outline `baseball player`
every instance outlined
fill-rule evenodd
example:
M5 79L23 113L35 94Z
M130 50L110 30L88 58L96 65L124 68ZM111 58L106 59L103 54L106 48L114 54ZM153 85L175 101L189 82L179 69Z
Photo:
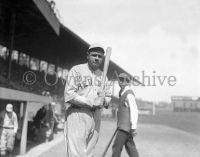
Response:
M130 85L130 79L128 75L122 72L119 76L119 85L121 89L119 93L120 101L118 109L118 113L117 116L118 120L117 124L118 128L117 134L112 148L113 152L112 153L112 157L120 157L124 144L129 157L139 157L134 140L133 139L136 134L137 123L138 117L138 110L133 91Z
M101 66L103 62L104 56L105 51L104 51L103 47L97 44L92 44L89 48L87 52L87 56L88 62L84 64L77 65L71 68L68 75L64 94L67 105L66 115L66 119L64 127L65 143L66 145L67 157L92 157L93 155L94 148L97 142L99 134L101 118L101 109L105 101L105 95L103 91L103 93L99 93L100 88L101 84L102 73Z
M15 136L17 132L18 128L18 122L16 113L13 111L13 107L12 104L7 104L6 109L6 110L1 112L0 115L0 156L3 157L11 157L12 155L13 147L14 149Z

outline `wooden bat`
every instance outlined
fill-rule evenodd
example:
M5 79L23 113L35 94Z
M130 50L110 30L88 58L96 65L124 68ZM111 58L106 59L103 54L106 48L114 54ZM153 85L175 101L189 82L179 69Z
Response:
M105 157L106 154L113 140L115 135L116 135L118 129L116 129L110 140L103 153L101 156L101 157Z
M111 53L112 48L111 47L107 47L106 52L104 63L103 72L101 83L100 93L101 92L103 92L104 91L106 78L109 65L109 64Z

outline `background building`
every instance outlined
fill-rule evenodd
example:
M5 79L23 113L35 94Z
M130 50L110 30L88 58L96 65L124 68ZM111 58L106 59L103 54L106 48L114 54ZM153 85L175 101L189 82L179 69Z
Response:
M178 112L185 112L183 111L192 112L200 112L200 97L196 97L182 96L172 96L171 98L171 102L173 106L173 111Z

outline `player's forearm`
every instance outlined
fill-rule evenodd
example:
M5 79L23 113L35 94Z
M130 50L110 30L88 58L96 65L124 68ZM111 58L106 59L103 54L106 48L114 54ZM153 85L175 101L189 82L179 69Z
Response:
M69 101L71 103L78 106L83 107L92 107L93 105L91 101L92 100L90 100L87 98L83 96L78 95L77 94L74 98Z
M82 93L86 92L86 89L85 89L81 91L77 91L77 90L78 89L73 86L66 86L65 91L65 102L70 102L72 104L83 107L92 107L93 105L90 100L91 99L89 99L82 94Z
M93 105L91 102L91 100L84 96L79 95L78 93L72 90L68 90L70 91L65 91L65 102L70 102L72 104L83 107L92 107Z

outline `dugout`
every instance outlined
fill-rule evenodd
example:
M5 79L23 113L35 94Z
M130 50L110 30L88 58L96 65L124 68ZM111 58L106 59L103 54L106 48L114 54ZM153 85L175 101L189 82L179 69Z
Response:
M7 47L8 52L7 73L6 78L9 82L13 68L11 59L13 50L17 50L18 52L22 52L32 57L39 59L40 61L43 60L55 65L56 67L60 67L68 69L75 64L81 63L86 61L86 56L85 52L88 50L89 44L63 25L60 21L54 9L51 5L47 0L0 0L0 45ZM22 135L20 147L20 154L26 154L27 133L28 111L36 106L40 106L40 104L48 104L51 100L47 97L35 94L24 92L17 90L6 88L0 87L0 99L4 101L15 101L18 105L17 114L21 114L22 118ZM121 72L126 72L116 64L110 60L110 66L108 72L108 79L116 78L117 74Z
M30 93L23 92L16 90L0 87L0 97L1 109L5 109L6 104L8 103L12 103L15 111L18 117L19 127L19 131L21 135L20 140L20 154L25 154L26 150L27 142L28 121L30 114L34 109L34 108L38 109L37 108L45 104L49 104L52 100L48 97L38 95Z
M171 103L173 106L173 111L176 112L199 112L200 110L200 98L198 97L182 96L172 96L171 99Z

